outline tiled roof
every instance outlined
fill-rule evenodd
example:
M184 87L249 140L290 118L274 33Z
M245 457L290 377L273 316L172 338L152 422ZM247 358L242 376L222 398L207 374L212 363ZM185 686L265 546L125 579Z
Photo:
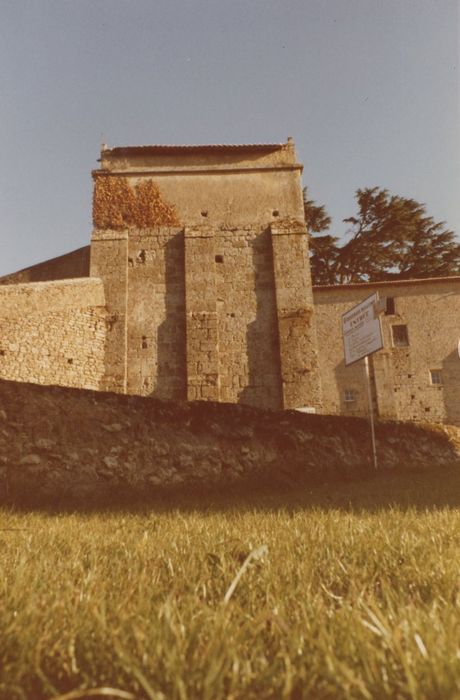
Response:
M322 290L345 289L354 289L384 286L420 284L424 284L444 282L460 282L460 276L450 276L448 277L413 278L411 279L398 279L367 282L354 283L330 285L313 285L313 289L318 291Z
M102 148L103 152L115 155L151 153L171 153L185 151L192 152L215 151L252 151L267 152L283 148L287 144L279 143L272 143L270 144L218 144L196 145L152 145L124 146L112 148Z

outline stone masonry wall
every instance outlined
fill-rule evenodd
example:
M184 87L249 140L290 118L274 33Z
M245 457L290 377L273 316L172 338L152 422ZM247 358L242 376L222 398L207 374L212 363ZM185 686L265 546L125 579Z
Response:
M80 279L63 281L0 286L0 378L42 384L58 384L66 386L99 389L104 370L105 318L103 285L100 279Z
M192 400L198 399L218 401L220 396L219 369L219 347L217 317L216 280L214 256L214 232L210 227L198 226L185 229L185 290L186 312L186 347L187 369L187 399Z
M271 233L274 267L274 280L279 339L283 400L283 408L292 408L305 407L318 409L322 406L317 344L306 228L303 222L290 219L271 225Z
M309 283L305 227L289 221L281 225L283 246L273 232L274 227L249 225L235 227L203 225L185 229L185 264L186 288L188 398L217 400L275 409L319 404L319 388L311 291Z
M382 418L429 422L439 422L460 425L460 360L457 347L459 337L458 316L460 305L460 278L426 280L314 288L314 292L323 394L323 413L341 413L347 415L365 415L367 411L366 383L363 362L356 363L348 367L344 365L340 315L376 291L379 295L393 300L394 312L381 315L384 344L384 348L370 357L370 373L374 404L378 415ZM398 345L394 340L394 326L406 326L408 345ZM442 383L433 385L430 370L439 371ZM345 390L354 392L354 400L345 401Z
M282 404L279 347L272 245L270 231L267 227L247 226L243 229L234 230L222 228L215 233L215 261L217 322L219 343L219 364L220 400L225 402L242 403L272 409L280 409Z
M107 321L104 372L100 388L104 390L126 393L127 389L127 290L128 268L128 231L94 230L91 245L90 275L103 280L107 314Z
M278 409L282 404L272 246L269 229L249 226L241 230L202 226L183 230L166 227L122 232L95 231L93 235L92 273L104 277L109 319L105 388L143 395L179 400L187 398L238 402ZM119 350L126 346L126 363Z
M104 388L122 393L149 395L160 398L237 402L271 409L319 406L320 394L306 228L303 223L303 207L300 177L302 166L298 163L291 138L286 144L187 147L149 146L101 149L101 168L93 172L95 183L93 214L94 227L91 248L91 274L104 280L108 318Z
M127 392L173 400L186 399L185 331L184 230L164 226L149 229L130 231L128 242L127 313Z
M102 496L109 504L117 494L127 499L136 494L165 498L165 490L180 488L203 493L211 486L224 489L239 483L252 490L289 484L304 490L314 483L367 475L374 472L371 457L368 422L362 419L337 416L306 415L293 411L278 413L245 406L207 402L164 402L151 398L0 381L0 499L48 500L55 504L65 502L89 504ZM408 423L378 423L376 429L380 469L403 470L436 466L442 479L442 466L460 463L460 429L449 426L418 426Z
M104 389L169 399L210 400L241 403L272 409L318 404L318 395L314 330L309 286L305 228L290 234L283 229L284 248L277 245L269 226L233 227L202 225L183 229L164 226L151 229L134 229L123 231L93 231L91 274L103 277L107 301L108 323ZM284 364L289 390L283 390L280 361L280 332L284 333L285 353ZM307 274L292 275L292 264ZM283 308L277 313L278 296ZM273 260L276 245L277 263Z

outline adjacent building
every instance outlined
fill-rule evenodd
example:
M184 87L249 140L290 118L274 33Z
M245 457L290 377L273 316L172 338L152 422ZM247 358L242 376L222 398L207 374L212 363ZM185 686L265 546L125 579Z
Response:
M441 278L314 287L314 298L323 404L321 412L350 415L365 415L367 411L367 387L363 360L345 367L342 337L341 315L367 297L377 291L386 309L380 316L383 334L384 348L369 357L371 386L375 411L379 417L403 420L436 422L460 425L460 358L458 352L460 333L459 319L460 309L460 277Z

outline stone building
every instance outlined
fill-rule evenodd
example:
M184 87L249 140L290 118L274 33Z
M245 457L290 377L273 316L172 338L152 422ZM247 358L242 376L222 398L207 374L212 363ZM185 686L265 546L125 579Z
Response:
M90 247L4 278L0 296L3 309L0 374L7 378L89 387L173 399L198 399L244 403L273 409L305 407L320 410L321 400L307 235L303 218L301 171L291 139L286 144L186 146L153 146L101 149L100 168L94 171L94 228ZM98 341L104 332L103 357ZM30 303L30 315L21 312ZM92 332L96 342L88 342Z
M460 277L451 277L335 286L319 286L314 288L314 297L318 344L321 349L319 356L323 399L322 412L336 414L365 415L367 411L367 385L363 361L345 367L341 328L341 315L377 290L382 300L386 300L386 311L381 317L384 348L369 357L371 385L375 410L379 417L403 420L438 422L460 425L460 360L458 349L460 334Z
M374 402L381 417L460 423L460 409L455 398L460 388L455 320L459 306L460 278L339 287L318 287L312 292L308 255L308 239L303 218L301 171L291 138L284 144L275 144L102 148L99 168L94 171L93 231L91 245L0 279L0 378L154 396L162 399L239 402L270 409L293 408L328 413L364 414L366 410L362 364L344 368L340 314L376 289L390 300L384 320L385 348L371 358Z

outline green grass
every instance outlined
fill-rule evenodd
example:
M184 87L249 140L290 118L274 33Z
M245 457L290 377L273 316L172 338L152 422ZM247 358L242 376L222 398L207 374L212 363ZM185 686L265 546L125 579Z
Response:
M0 517L0 699L10 699L118 697L162 700L299 698L460 698L460 475L453 468L442 471L378 477L364 483L321 486L310 491L267 492L243 496L237 493L185 498L102 511L68 512L2 510ZM230 597L229 588L250 553L257 553L248 563Z

